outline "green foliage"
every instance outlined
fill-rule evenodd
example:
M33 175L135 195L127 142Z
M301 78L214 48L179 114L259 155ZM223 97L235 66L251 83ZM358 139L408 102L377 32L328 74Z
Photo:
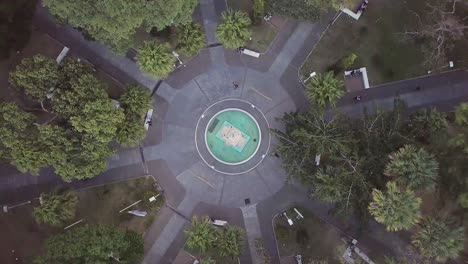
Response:
M50 193L42 193L40 197L40 206L35 208L34 209L34 216L37 222L43 224L48 224L54 226L59 226L63 225L66 221L74 219L76 206L78 202L78 198L74 192L66 192L60 193L55 191Z
M464 242L465 236L463 227L459 227L454 229L450 228L452 221L428 217L422 223L422 227L419 231L413 238L413 243L420 251L423 256L433 259L439 262L444 262L451 258L457 258L464 249Z
M312 181L313 191L313 197L325 202L331 203L335 203L341 201L345 196L346 198L349 188L347 182L350 182L346 179L349 177L349 173L341 167L326 166L325 169L319 169L315 175Z
M138 116L139 118L143 118L152 105L151 103L152 101L151 94L148 89L145 88L138 85L132 85L128 87L126 92L121 96L119 100L125 110L127 117L129 113L130 114Z
M216 264L216 263L213 259L209 257L206 257L201 259L200 264Z
M152 76L162 79L166 78L169 74L169 73L173 71L176 58L170 53L168 45L163 44L159 44L155 42L145 42L144 47L140 49L137 58L139 66L146 72Z
M43 255L38 257L35 261L36 264L82 263L85 264L108 264L111 256L115 258L120 258L120 262L128 264L138 263L143 255L143 239L137 239L138 234L133 234L133 231L122 231L114 227L98 226L92 227L86 226L72 229L64 233L54 235L47 239L45 243L45 250Z
M342 66L346 69L348 69L353 66L358 58L358 56L354 53L350 53L350 54L343 58L342 61Z
M143 119L127 119L127 120L121 124L117 131L116 137L116 141L122 146L127 147L133 147L139 145L140 141L144 139L146 135L146 131L143 123Z
M445 113L440 112L433 108L424 108L420 109L410 116L410 120L408 123L408 132L414 137L421 142L426 143L430 143L431 140L441 135L444 131L445 133L448 126Z
M187 245L189 249L196 250L203 253L213 248L217 242L217 233L208 217L200 217L194 216L192 219L192 224L191 228L185 231L187 238Z
M396 177L396 181L401 185L414 190L431 190L434 188L438 175L438 163L433 155L432 155L422 148L418 148L412 145L406 145L388 156L390 160L386 167L385 172L384 172L387 176Z
M147 26L148 30L154 27L161 29L173 24L184 24L191 21L191 15L198 2L197 0L181 0L167 1L157 0L153 1L139 0L132 1L122 0L99 0L90 2L83 0L45 0L44 4L51 12L55 16L77 28L81 29L88 34L100 41L108 45L116 51L122 54L133 44L133 38L137 28L143 25Z
M421 199L415 196L414 192L410 190L400 190L395 182L387 182L387 190L384 192L374 189L372 193L372 201L368 208L371 215L374 216L376 221L385 225L388 231L408 230L409 229L420 221L421 215L420 207L421 203Z
M265 14L265 1L267 0L254 0L253 9L253 15L255 19L254 19L257 23L261 22Z
M221 230L216 243L218 252L220 256L225 257L230 257L233 259L240 257L245 241L245 234L244 230L238 227L229 225Z
M217 37L224 47L233 49L244 46L250 38L252 33L250 29L251 21L247 14L241 11L236 11L229 9L222 13L222 23L218 25L216 32Z
M70 88L58 88L54 93L52 100L52 104L54 111L64 117L69 117L73 115L81 115L86 103L92 101L107 98L107 96L104 84L100 82L97 78L90 74L85 74L74 80L70 83Z
M327 72L325 75L319 74L312 78L310 82L307 85L306 90L306 94L310 101L316 103L322 111L327 105L334 107L336 103L344 94L344 83L340 80L336 78L332 72Z
M339 9L340 0L276 0L267 0L267 10L275 14L290 17L301 20L316 21L320 18L321 14L326 12L332 9Z
M10 103L0 103L0 146L2 146L3 152L3 157L8 159L22 172L29 172L37 175L40 169L48 165L48 156L43 153L35 141L37 130L33 123L35 119L33 115L22 111L17 105Z
M177 29L177 43L178 41L177 47L181 52L187 56L191 56L197 54L205 45L205 39L204 34L202 28L199 24L193 23L189 23L179 26Z
M96 141L106 143L110 142L116 135L118 126L122 125L124 118L123 110L115 107L109 99L100 100L85 102L81 114L70 117L70 122L76 131L89 135Z
M466 193L463 193L459 195L457 200L460 206L463 208L467 209L468 207L468 192L464 192Z
M459 131L457 135L451 140L451 144L461 149L466 153L468 153L468 103L462 103L456 108L455 115L455 122L458 126Z
M317 154L327 155L342 150L345 146L346 140L344 132L339 128L338 124L342 121L339 117L327 120L317 112L309 112L304 114L292 113L287 113L282 119L286 126L285 132L275 130L273 131L279 139L280 143L276 150L282 158L283 166L291 177L295 178L305 184L310 185L312 176L315 172L316 167L314 159Z
M58 65L53 59L40 55L36 55L33 57L23 59L19 65L17 65L16 70L10 74L10 82L15 87L23 91L32 99L39 102L45 100L49 90L55 86L59 79Z
M8 1L0 1L0 59L5 59L10 57L11 52L23 49L29 41L31 32L31 22L35 11L37 0L12 0Z

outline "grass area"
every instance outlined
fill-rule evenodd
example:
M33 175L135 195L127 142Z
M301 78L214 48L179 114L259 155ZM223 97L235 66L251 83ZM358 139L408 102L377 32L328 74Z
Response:
M69 223L82 219L86 220L76 226L85 224L94 225L100 224L105 225L115 225L125 229L131 229L143 235L156 216L160 209L164 203L164 198L161 196L154 202L150 204L143 201L128 210L136 209L148 211L147 217L142 217L134 216L124 212L119 214L120 210L133 203L138 200L146 198L150 193L154 195L158 193L154 179L150 177L144 177L136 179L93 188L77 192L79 198L79 202L77 207L76 218ZM33 210L34 206L38 206L38 200L34 200L32 205L25 205L12 209L7 213L0 213L0 259L2 264L19 263L31 263L33 256L37 255L44 241L51 235L63 232L63 228L54 228L44 225L38 225L33 218ZM16 261L15 258L19 258L20 262Z
M303 263L317 263L322 260L325 263L338 263L345 249L345 244L342 240L338 232L331 226L313 215L303 208L297 208L305 218L300 220L293 219L295 225L289 226L285 217L281 216L274 219L275 231L279 249L279 253L281 257L291 256L300 254L303 258ZM297 215L292 209L286 212L289 218L293 218Z
M245 46L249 49L262 53L266 52L278 33L278 29L273 25L267 22L262 19L261 21L256 24L252 24L252 40ZM246 12L250 16L252 20L253 10L253 0L228 0L227 3L229 8L236 10L240 10Z
M426 73L428 69L424 67L423 63L425 59L421 49L421 44L411 40L402 41L402 33L414 22L414 13L410 10L421 10L426 4L426 0L402 1L395 1L379 0L372 3L361 18L357 21L343 13L336 22L325 34L305 63L301 70L301 75L306 76L312 71L321 72L336 69L341 59L352 53L357 55L358 59L353 68L364 66L367 67L371 85L375 85L422 75Z
M76 219L85 219L86 223L94 225L113 225L121 227L125 229L131 229L143 235L147 228L151 225L160 209L164 204L164 198L160 195L155 202L151 203L147 201L148 198L159 193L156 188L156 183L152 177L143 177L134 180L102 186L85 190L78 192L79 199L79 203L77 207ZM148 212L147 217L138 217L127 213L128 210L143 210ZM119 211L139 200L143 201L121 213Z

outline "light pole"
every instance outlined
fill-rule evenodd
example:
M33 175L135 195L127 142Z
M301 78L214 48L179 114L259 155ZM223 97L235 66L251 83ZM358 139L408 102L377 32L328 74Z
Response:
M303 79L303 83L307 82L309 79L315 76L316 76L316 72L311 72L308 77L304 80Z

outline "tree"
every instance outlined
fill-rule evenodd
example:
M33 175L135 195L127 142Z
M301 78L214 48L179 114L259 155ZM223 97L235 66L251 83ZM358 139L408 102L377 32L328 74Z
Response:
M286 127L286 131L282 132L277 130L273 130L280 142L276 150L282 158L283 162L283 166L291 177L295 178L304 184L309 185L312 177L317 167L315 161L316 155L330 155L335 152L339 152L346 147L346 139L345 134L337 124L344 121L340 115L326 120L320 113L313 111L306 113L287 113L282 119Z
M164 44L159 44L155 42L146 42L143 48L140 49L137 58L139 66L146 72L151 75L157 78L163 79L167 77L173 70L176 59L169 51L169 47Z
M371 215L374 216L376 221L385 225L388 231L396 231L409 229L420 221L421 215L420 207L421 203L421 199L415 196L414 192L410 190L400 190L397 186L396 182L387 182L387 190L384 192L374 189L372 193L372 201L368 208Z
M349 176L349 172L345 171L342 167L327 166L323 169L319 169L315 175L312 181L313 191L312 196L322 201L329 203L335 203L340 201L347 196L348 191L349 187L346 183L345 179Z
M245 240L245 232L241 228L234 226L228 226L221 230L217 242L217 246L219 251L219 255L223 257L230 257L234 259L239 257L241 255Z
M122 109L115 107L109 99L102 99L84 103L84 107L82 111L79 115L75 115L70 118L70 122L76 131L92 136L94 140L105 143L112 141L115 137L118 127L124 122L124 115Z
M55 86L59 79L58 65L53 59L40 55L35 55L34 57L28 58L24 58L18 66L17 64L16 70L10 74L10 82L17 88L22 90L32 99L39 102L45 100L49 90Z
M10 103L0 103L0 144L3 150L3 157L6 158L22 172L29 172L37 175L40 169L47 166L49 163L49 156L44 154L43 150L36 141L37 129L33 124L35 120L33 115L22 111L17 105Z
M131 231L121 231L115 227L101 226L86 226L71 229L64 233L54 235L47 239L45 243L45 249L44 254L36 259L34 263L41 264L76 263L91 264L108 264L111 257L127 264L137 263L142 257L143 239L133 239L138 235ZM130 249L138 249L138 251L130 253Z
M445 132L448 126L445 113L437 111L435 108L425 108L417 110L414 114L410 116L410 120L408 123L408 133L414 136L415 138L424 143L429 143L431 139L440 135L440 133Z
M192 224L191 228L185 231L187 238L187 245L190 249L199 251L199 252L203 253L210 249L214 247L217 242L217 233L208 217L200 217L194 216L192 219Z
M108 98L104 84L91 74L86 74L76 78L70 79L69 87L61 87L56 89L52 98L52 106L55 112L57 112L61 117L68 118L71 116L81 115L86 102Z
M145 88L138 85L130 85L125 93L123 94L119 100L126 113L130 113L135 115L139 117L139 118L143 118L152 105L152 99L149 90Z
M143 120L137 119L133 119L129 120L128 117L125 122L121 123L121 124L117 131L116 140L119 144L125 147L133 147L138 145L140 141L144 139L146 135L146 131L143 124Z
M320 109L324 109L327 104L334 107L336 103L344 94L344 85L342 81L337 79L332 72L328 72L324 75L318 73L307 85L306 90L306 94L310 101L317 103Z
M465 236L463 227L453 228L455 229L450 228L452 221L446 219L442 219L427 217L421 224L422 228L416 234L413 238L413 243L420 251L423 256L433 259L439 262L445 262L450 258L457 258L464 249L464 240Z
M200 264L216 264L216 263L213 259L209 257L206 257L201 259Z
M404 32L405 35L415 39L424 40L422 48L427 54L425 63L430 67L434 68L446 63L446 53L453 47L452 42L465 38L465 31L468 27L465 23L464 19L458 18L455 13L457 4L460 0L454 0L450 1L436 1L436 4L426 3L426 8L422 8L419 14L413 11L417 22L415 27Z
M205 45L205 41L204 34L202 28L199 24L193 23L189 23L179 26L177 29L177 43L178 41L177 47L181 52L188 56L191 56L199 52Z
M133 43L133 38L137 28L143 25L147 26L148 31L154 26L161 29L173 24L184 24L191 21L191 15L198 1L194 0L187 1L183 0L166 1L160 0L151 1L141 0L130 1L124 0L99 0L90 2L83 0L45 0L44 4L50 10L53 15L90 35L100 41L108 45L116 51L123 54Z
M396 177L396 181L400 184L414 190L431 190L434 188L438 175L438 163L433 156L422 148L417 148L412 145L406 145L388 156L390 160L386 167L385 172L384 172L387 176Z
M31 32L31 22L35 11L37 0L11 0L9 1L0 1L0 59L4 59L9 58L12 51L17 51L23 49L29 41Z
M34 216L37 222L43 224L48 224L54 226L60 226L64 224L67 220L73 219L75 215L75 211L78 200L78 198L75 193L71 192L66 192L60 193L55 191L50 193L42 193L40 197L40 206L35 208L34 209Z
M459 130L457 134L451 141L452 145L461 149L466 153L468 153L468 103L462 103L456 108L455 115L455 122L458 127Z
M341 1L339 0L330 0L332 1L324 0L267 0L267 10L273 13L301 20L316 21L320 18L321 14L331 9L339 9Z
M222 13L222 23L217 26L216 35L220 42L227 48L235 49L244 46L250 38L252 33L250 29L251 21L247 14L241 11L236 11L229 9Z

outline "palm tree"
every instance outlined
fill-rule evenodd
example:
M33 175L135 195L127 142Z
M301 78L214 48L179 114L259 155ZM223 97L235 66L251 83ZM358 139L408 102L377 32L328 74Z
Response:
M380 223L385 225L388 231L406 230L418 223L421 217L420 204L421 206L421 199L415 196L414 192L410 190L400 190L397 186L396 182L387 182L387 191L385 192L375 189L373 190L372 195L373 200L368 207L370 214L374 216L375 220Z
M197 53L202 48L205 46L205 40L202 28L199 24L191 23L187 23L189 24L182 25L178 28L177 37L178 43L177 48L183 53L188 56L191 56Z
M163 79L167 77L173 70L176 59L170 52L168 45L163 44L159 44L156 42L145 42L144 47L140 49L137 58L139 66L146 72L153 76L157 78Z
M422 148L417 148L412 145L406 145L397 151L389 155L390 162L387 165L385 169L384 175L396 177L396 181L400 184L414 190L431 190L434 188L436 180L438 176L438 163L433 156Z
M73 219L75 215L75 210L78 200L78 198L75 193L71 192L66 192L61 194L56 191L55 192L41 194L40 199L40 206L35 208L34 209L34 217L38 223L43 223L48 224L54 226L60 226L67 220Z
M217 242L217 246L219 251L219 256L226 257L237 258L241 255L245 240L245 231L239 227L233 226L228 226L221 231Z
M141 118L143 118L147 112L149 108L151 108L152 99L151 94L148 89L145 88L138 85L130 85L125 93L121 96L119 100L126 112L134 114Z
M185 231L187 238L187 245L190 249L198 251L202 253L214 248L217 237L217 233L208 217L200 217L194 216L192 219L192 224L191 228Z
M318 73L307 85L306 90L306 94L310 101L317 103L320 109L324 109L326 105L335 106L337 101L344 95L344 83L340 80L335 77L332 71L330 71L323 75Z
M439 262L444 262L451 258L457 258L464 248L464 227L459 227L452 230L449 226L453 223L450 220L437 218L427 217L422 223L422 228L413 238L413 243L420 251L423 256L430 258L434 258Z
M216 264L216 263L213 259L209 257L206 257L201 259L200 264Z
M249 27L251 24L251 20L245 12L229 9L222 13L223 22L218 25L216 32L217 37L222 44L224 46L228 48L236 48L244 46L250 38L252 33Z

